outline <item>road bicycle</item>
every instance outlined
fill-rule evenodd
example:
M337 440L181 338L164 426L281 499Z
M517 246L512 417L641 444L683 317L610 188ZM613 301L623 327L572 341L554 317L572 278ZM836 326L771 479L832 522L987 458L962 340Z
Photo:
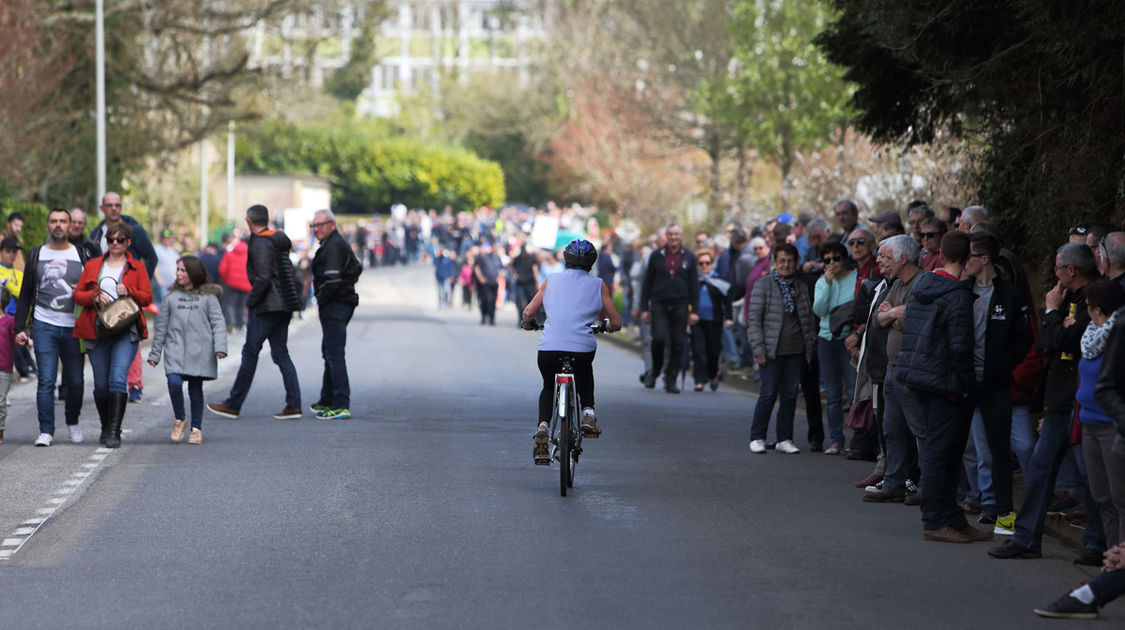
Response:
M597 437L596 433L587 435L581 428L580 419L580 410L572 366L572 356L564 355L561 359L560 371L556 374L548 443L549 455L546 459L536 457L536 464L548 465L552 462L558 462L560 466L560 494L565 497L569 488L573 487L577 464L581 454L583 437ZM605 333L609 320L603 318L602 322L588 324L591 334ZM543 328L538 323L525 324L526 330L539 330Z

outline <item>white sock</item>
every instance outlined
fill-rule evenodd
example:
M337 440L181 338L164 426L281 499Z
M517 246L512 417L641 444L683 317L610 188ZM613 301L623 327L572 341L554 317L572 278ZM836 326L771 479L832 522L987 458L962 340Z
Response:
M590 416L594 416L595 414L594 409L591 407L587 407L583 409L584 416L585 415Z
M1093 592L1089 585L1084 585L1072 591L1069 595L1074 598L1087 605L1093 604L1095 597Z

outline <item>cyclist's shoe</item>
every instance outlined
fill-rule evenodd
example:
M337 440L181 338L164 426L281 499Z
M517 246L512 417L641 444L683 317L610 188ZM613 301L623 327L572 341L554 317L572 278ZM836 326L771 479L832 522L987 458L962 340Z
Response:
M549 465L550 461L550 456L548 438L548 434L549 428L547 422L541 422L538 426L537 430L534 436L533 458L536 465Z
M598 424L593 408L585 408L583 411L583 418L581 424L581 429L583 432L583 436L589 438L597 438L600 436L601 430Z

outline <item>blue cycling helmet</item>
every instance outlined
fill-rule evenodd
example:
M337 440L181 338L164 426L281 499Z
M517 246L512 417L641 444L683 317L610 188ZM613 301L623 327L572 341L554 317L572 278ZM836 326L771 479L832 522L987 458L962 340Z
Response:
M576 239L568 243L563 253L564 263L566 268L579 268L590 271L598 255L595 247L588 241L584 239Z

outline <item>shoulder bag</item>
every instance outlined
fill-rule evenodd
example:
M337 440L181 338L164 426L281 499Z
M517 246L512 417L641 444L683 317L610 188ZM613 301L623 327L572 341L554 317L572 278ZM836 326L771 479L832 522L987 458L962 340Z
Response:
M123 332L136 323L142 312L134 299L127 295L118 298L106 305L98 307L96 319L96 335L98 339L113 337ZM98 292L101 293L100 282Z

